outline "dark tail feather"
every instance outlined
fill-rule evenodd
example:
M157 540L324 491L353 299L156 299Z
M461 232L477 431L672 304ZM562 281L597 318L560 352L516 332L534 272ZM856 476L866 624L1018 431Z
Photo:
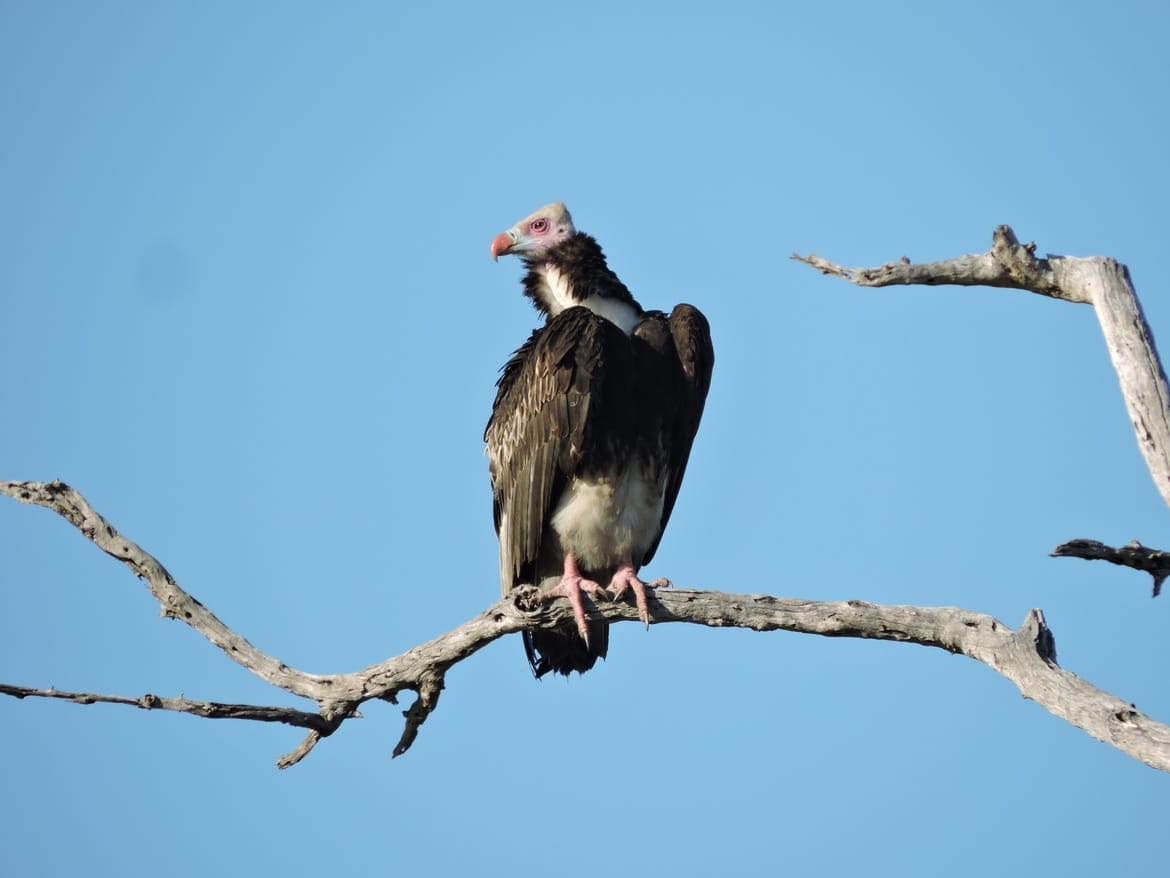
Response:
M590 642L588 646L575 629L524 631L523 635L525 650L533 671L537 679L550 672L556 672L567 676L573 671L583 673L593 667L597 659L606 657L608 646L609 625L602 623L590 625Z

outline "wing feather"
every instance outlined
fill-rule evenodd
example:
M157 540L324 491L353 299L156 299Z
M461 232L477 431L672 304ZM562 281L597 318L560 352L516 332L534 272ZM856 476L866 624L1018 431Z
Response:
M651 345L665 362L663 367L667 373L660 386L669 389L665 394L662 424L664 451L667 461L667 474L659 533L642 560L647 565L654 556L675 504L702 415L710 384L714 360L714 352L708 321L699 310L688 304L678 304L667 318L658 311L658 320L664 322L669 330L669 337Z
M599 417L618 404L616 388L606 381L607 368L629 347L625 336L616 326L581 306L561 312L536 331L503 368L491 417L485 431L493 492L494 517L499 538L501 585L505 595L518 584L533 583L560 572L561 558L548 522L569 477L593 465L597 451L592 442Z

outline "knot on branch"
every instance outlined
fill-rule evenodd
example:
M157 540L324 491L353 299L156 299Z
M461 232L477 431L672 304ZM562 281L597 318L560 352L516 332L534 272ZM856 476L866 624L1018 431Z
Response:
M1056 282L1048 260L1037 259L1034 254L1037 245L1032 242L1021 246L1011 226L1001 225L994 230L993 237L992 256L1019 287L1047 295L1060 297L1061 289Z
M1136 720L1142 717L1141 712L1137 711L1134 705L1129 705L1131 707L1114 712L1113 718L1119 723L1125 724L1132 723Z
M538 597L540 590L532 585L521 585L515 587L508 593L507 598L515 609L525 616L538 614L546 605L540 601Z

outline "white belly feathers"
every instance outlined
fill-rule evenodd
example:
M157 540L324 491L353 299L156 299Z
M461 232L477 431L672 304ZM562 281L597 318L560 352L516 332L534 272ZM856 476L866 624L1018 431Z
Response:
M608 569L627 562L639 567L645 554L658 535L663 508L665 478L656 482L647 478L644 468L636 463L630 465L615 478L604 478L596 480L572 478L553 515L551 523L559 538L563 551L573 554L583 568L593 570Z

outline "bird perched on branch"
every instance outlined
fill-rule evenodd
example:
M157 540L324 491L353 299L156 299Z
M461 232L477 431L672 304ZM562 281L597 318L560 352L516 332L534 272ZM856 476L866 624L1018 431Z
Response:
M596 239L576 230L566 206L556 202L538 210L492 240L491 255L517 254L527 268L522 289L545 319L503 368L486 434L504 595L521 584L543 585L541 600L566 597L574 609L575 627L524 632L525 649L535 674L584 672L608 652L608 625L587 622L583 594L617 600L632 593L642 620L648 623L647 588L654 587L639 579L639 569L653 558L675 503L709 387L714 355L707 319L694 307L681 303L669 314L644 310L610 268Z

